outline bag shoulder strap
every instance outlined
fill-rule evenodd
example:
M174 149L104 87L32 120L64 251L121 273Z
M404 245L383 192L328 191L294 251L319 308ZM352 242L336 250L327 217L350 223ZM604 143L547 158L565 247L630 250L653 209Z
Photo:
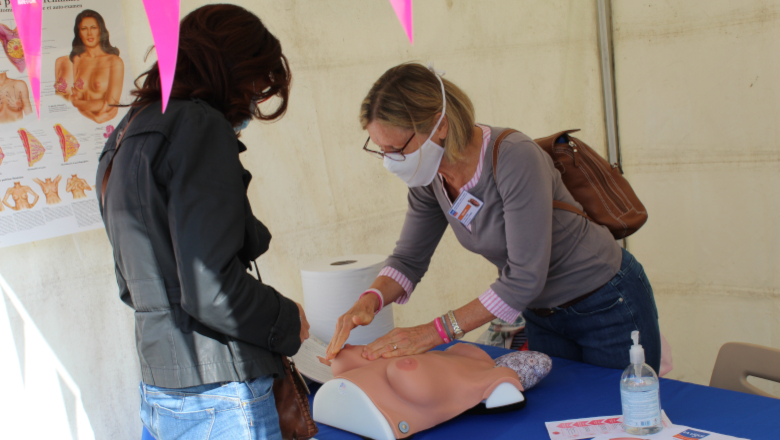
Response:
M101 204L105 207L105 193L107 185L112 169L113 161L117 154L121 146L124 135L127 131L134 119L144 111L148 106L148 104L139 110L133 115L131 117L125 127L118 132L116 140L116 147L114 153L108 163L103 179L101 189Z
M492 156L493 173L494 179L497 185L497 172L499 149L501 144L506 138L510 134L517 132L517 130L511 129L505 129L498 137L495 142L493 147ZM553 208L568 211L582 216L592 221L592 220L585 212L568 203L560 201L553 200Z

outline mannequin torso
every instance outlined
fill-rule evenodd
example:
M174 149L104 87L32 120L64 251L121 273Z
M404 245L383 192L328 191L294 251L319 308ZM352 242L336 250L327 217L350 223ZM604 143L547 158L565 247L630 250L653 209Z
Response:
M507 367L497 367L494 361L482 350L469 344L457 344L444 352L433 351L418 355L369 361L361 357L362 346L346 346L332 362L332 370L336 378L343 378L357 385L371 400L388 421L396 437L403 438L448 420L475 406L488 397L499 384L508 383L523 391L516 372ZM398 429L402 422L409 428L405 433Z

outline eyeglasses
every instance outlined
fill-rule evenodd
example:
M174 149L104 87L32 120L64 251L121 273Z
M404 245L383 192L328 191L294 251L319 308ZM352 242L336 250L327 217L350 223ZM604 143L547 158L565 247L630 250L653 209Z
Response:
M371 154L375 157L382 159L386 157L391 160L396 161L405 161L405 156L402 152L408 145L416 133L413 133L401 149L397 149L390 147L391 151L386 152L379 150L374 150L367 147L371 139L370 135L363 147L363 150Z

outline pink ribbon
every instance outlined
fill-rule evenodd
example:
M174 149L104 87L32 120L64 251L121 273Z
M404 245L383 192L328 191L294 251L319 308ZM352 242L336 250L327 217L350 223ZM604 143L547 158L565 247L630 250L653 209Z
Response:
M412 8L412 0L389 0L400 22L406 33L411 45L413 45L413 31Z
M11 0L12 8L19 36L21 40L31 88L36 109L38 119L40 119L40 90L41 68L42 38L42 0Z
M174 79L178 51L179 33L180 0L143 0L144 5L150 25L157 55L162 91L162 111L164 112L168 103Z

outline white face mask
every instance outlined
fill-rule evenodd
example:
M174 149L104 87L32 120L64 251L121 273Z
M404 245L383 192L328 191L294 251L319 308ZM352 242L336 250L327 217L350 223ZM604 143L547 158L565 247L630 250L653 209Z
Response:
M429 66L439 81L441 85L443 100L442 114L436 124L427 140L422 145L418 150L405 156L404 160L392 160L388 156L392 154L400 156L401 153L388 153L384 158L383 164L386 169L397 176L402 180L410 187L428 186L432 182L436 175L444 153L444 148L438 145L432 141L432 137L439 127L445 115L446 109L446 97L443 82L438 73Z

